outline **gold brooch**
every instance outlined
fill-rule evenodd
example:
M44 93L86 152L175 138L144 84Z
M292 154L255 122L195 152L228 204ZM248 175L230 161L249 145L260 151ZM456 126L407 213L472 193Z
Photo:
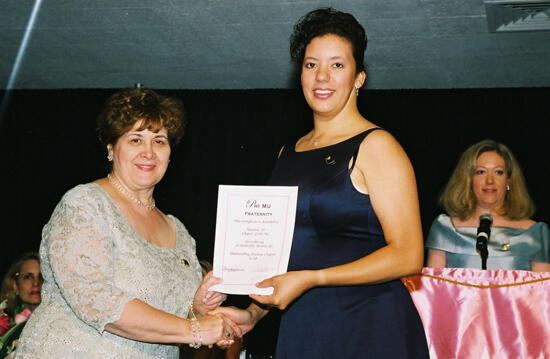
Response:
M188 267L189 266L189 262L184 258L181 259L181 263L184 267Z
M335 159L333 159L331 155L327 155L325 158L325 163L328 165L334 165L336 163Z
M501 249L504 251L509 251L510 249L510 243L504 243L501 245Z

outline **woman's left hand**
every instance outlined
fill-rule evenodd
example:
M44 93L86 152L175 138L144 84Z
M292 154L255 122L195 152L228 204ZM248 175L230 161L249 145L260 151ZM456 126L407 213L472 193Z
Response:
M316 285L316 272L303 270L304 271L292 271L266 279L255 286L262 288L269 287L274 287L274 291L270 296L252 294L248 296L256 301L263 304L276 307L283 310L294 300L308 290Z
M200 315L205 315L209 312L213 310L223 303L226 299L228 295L219 292L209 291L208 289L214 285L222 283L222 279L213 276L213 272L211 271L205 275L201 284L197 290L194 297L193 304L195 311Z

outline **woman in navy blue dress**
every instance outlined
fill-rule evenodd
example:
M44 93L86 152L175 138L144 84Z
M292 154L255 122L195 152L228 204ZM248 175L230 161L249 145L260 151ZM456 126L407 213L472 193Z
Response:
M249 331L267 312L266 307L276 307L283 310L275 358L429 358L422 323L408 292L400 280L404 276L420 273L423 262L423 242L415 177L410 161L399 143L388 133L363 117L357 109L357 98L366 78L363 60L367 39L363 28L352 15L327 8L309 12L295 25L290 47L292 57L301 68L301 82L304 96L313 112L314 128L298 140L283 147L269 185L299 185L296 222L288 272L262 281L258 287L274 287L274 293L268 296L250 295L256 302L244 310L233 308L218 308L240 325L243 332Z

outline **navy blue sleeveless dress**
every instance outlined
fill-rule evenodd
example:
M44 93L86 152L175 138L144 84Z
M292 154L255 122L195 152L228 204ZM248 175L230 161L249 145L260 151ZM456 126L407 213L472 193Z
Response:
M276 353L276 359L298 358L302 359L391 358L429 358L423 326L409 293L399 279L380 284L332 287L315 287L296 299L282 314ZM350 180L350 159L355 161L360 144L374 128L337 144L304 152L296 152L293 144L284 148L269 181L270 185L299 185L295 228L288 269L290 271L325 268L347 263L365 256L386 245L383 232L368 196L357 191Z

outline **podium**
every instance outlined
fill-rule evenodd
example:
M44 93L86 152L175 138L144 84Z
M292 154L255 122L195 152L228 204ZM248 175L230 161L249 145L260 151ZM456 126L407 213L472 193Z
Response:
M423 268L422 274L401 278L408 289L421 317L425 330L431 359L494 359L523 358L550 359L550 273L513 270L486 270L463 268Z

